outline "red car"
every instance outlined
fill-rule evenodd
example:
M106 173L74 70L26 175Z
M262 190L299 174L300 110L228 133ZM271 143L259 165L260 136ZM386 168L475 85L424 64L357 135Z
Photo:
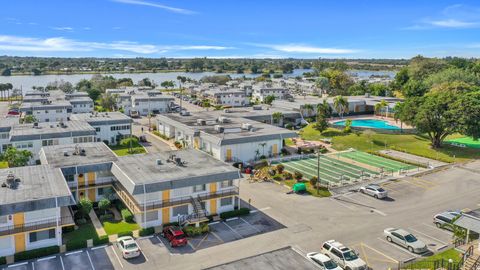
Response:
M21 113L18 111L12 110L8 112L7 115L18 115Z
M173 226L169 226L163 229L163 236L170 242L170 246L173 247L183 246L187 244L187 240L186 236L180 227Z

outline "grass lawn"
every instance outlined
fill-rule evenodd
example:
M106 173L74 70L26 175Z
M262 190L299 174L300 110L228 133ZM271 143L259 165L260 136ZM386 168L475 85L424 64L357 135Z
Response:
M136 223L128 223L122 220L117 222L113 221L112 222L108 221L103 222L103 226L105 230L105 232L109 235L116 234L122 232L131 231L140 229L140 226Z
M447 262L450 258L451 259L455 262L459 262L461 258L461 253L452 248L442 252L413 263L407 268L411 269L415 269L410 266L418 267L420 269L431 269L433 270L433 262L439 260L443 259Z
M95 229L92 223L86 223L88 224L80 225L78 229L71 232L65 233L63 235L63 240L65 243L71 240L75 240L77 241L81 240L85 241L89 239L93 239L98 237Z
M465 161L474 158L480 158L480 151L476 149L456 147L446 144L440 149L436 150L431 148L428 136L409 134L384 134L374 133L370 136L360 133L343 134L339 129L330 128L322 133L314 129L312 124L302 129L300 136L306 140L319 140L323 138L332 138L332 147L337 150L345 150L350 148L354 148L361 151L376 151L385 149L385 142L388 148L447 162L454 162L454 154L457 161ZM447 137L447 140L462 137L461 135L458 134Z
M331 195L327 188L323 188L323 187L318 190L318 195L317 193L317 189L313 188L309 182L304 182L307 188L307 194L317 197L330 197ZM294 179L290 180L286 180L285 179L284 184L290 187L294 187L293 186L296 182L296 180L292 180Z
M130 147L129 146L117 145L109 146L117 156L123 156L127 155L136 154L146 153L146 152L145 148L141 145L137 143L132 145L132 151L129 151Z
M8 167L8 162L0 162L0 169L8 168L9 166Z

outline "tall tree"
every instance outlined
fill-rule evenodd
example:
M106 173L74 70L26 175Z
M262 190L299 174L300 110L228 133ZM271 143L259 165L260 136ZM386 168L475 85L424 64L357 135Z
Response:
M0 159L7 162L10 168L11 167L18 167L27 165L29 160L33 157L33 155L30 151L26 150L18 150L17 148L13 147L8 147L7 150L0 154Z
M349 105L348 100L347 98L340 95L336 96L335 96L333 100L334 104L334 108L338 115L339 115L342 119L344 114L349 112Z

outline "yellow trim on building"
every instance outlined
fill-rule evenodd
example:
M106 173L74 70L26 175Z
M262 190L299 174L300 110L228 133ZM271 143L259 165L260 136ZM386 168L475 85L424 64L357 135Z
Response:
M95 178L96 180L95 173L96 172L88 172L87 175L88 181L88 185L94 185L95 183Z
M227 149L226 152L226 161L232 161L232 149Z
M217 214L217 199L211 199L210 202L210 214Z
M78 185L80 186L84 186L85 184L85 175L83 174L79 174L78 177Z
M20 233L22 234L17 234L14 236L15 246L15 253L22 252L26 250L26 244L25 233Z
M171 222L170 221L170 208L168 207L166 208L162 208L162 222L163 224Z
M23 225L25 220L24 213L22 212L20 213L15 213L13 216L13 222L14 226L19 226Z
M277 156L278 152L278 148L277 144L273 144L272 147L272 152L273 156Z
M210 183L210 192L213 193L217 191L217 182L213 182L215 183Z
M169 200L170 198L170 190L166 190L162 191L162 200Z
M92 188L88 189L88 197L90 201L95 202L96 200L96 190L95 188Z

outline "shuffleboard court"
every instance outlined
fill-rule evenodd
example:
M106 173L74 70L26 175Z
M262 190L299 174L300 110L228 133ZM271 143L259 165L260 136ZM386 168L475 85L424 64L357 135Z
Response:
M453 139L446 141L446 142L454 146L462 147L466 147L471 148L480 149L480 140L474 140L473 138L469 137L464 137L462 138Z
M393 160L359 151L352 151L348 152L344 152L337 154L342 157L349 159L375 167L379 168L383 168L385 171L389 171L393 172L403 170L407 170L417 168L417 167L412 165Z

